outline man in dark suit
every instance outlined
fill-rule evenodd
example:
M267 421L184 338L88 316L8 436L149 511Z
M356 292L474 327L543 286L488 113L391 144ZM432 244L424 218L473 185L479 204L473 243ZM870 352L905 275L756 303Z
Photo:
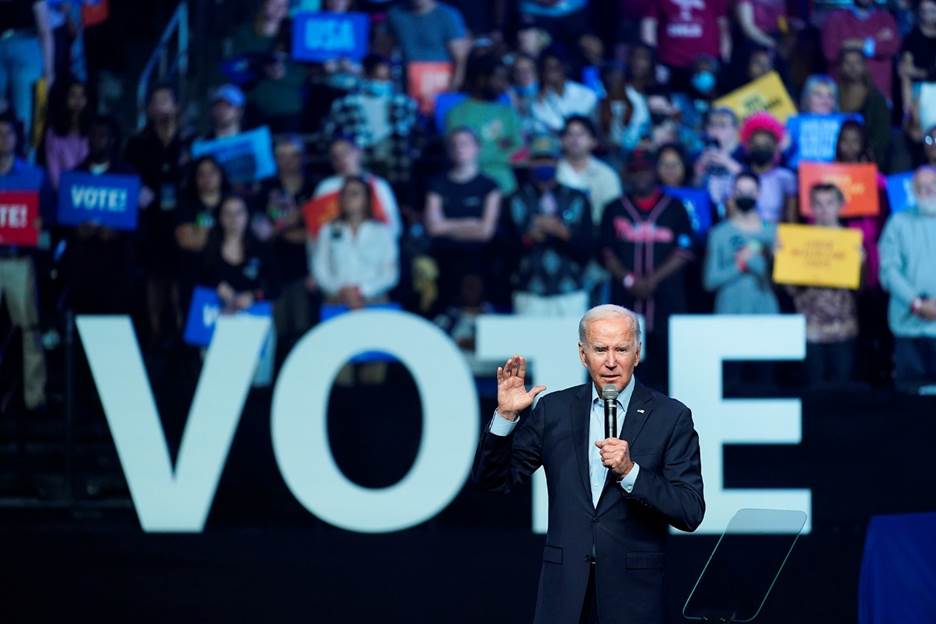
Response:
M592 382L543 396L531 413L525 412L545 386L524 388L525 360L514 355L498 371L498 409L481 439L472 477L482 489L506 493L523 482L541 465L546 470L549 498L549 525L544 551L534 623L539 624L657 624L663 621L663 553L669 525L685 531L694 531L703 519L704 505L699 446L689 408L637 382L632 374L640 359L641 346L636 315L622 307L605 304L588 311L579 324L579 354ZM617 437L605 438L601 389L612 383L618 391L618 413L625 415Z

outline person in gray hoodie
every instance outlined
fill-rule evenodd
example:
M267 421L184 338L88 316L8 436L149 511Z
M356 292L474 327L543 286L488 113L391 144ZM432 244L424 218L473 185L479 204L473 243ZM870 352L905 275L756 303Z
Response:
M917 170L913 178L914 209L892 215L887 222L880 241L880 281L890 295L888 314L890 328L895 337L895 381L899 390L912 393L936 391L936 167L924 166Z

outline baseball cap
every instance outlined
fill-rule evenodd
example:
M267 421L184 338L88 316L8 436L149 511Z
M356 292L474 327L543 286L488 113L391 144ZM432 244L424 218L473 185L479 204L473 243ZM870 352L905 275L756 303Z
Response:
M212 103L223 101L233 106L241 108L245 105L245 97L240 88L232 84L224 84L216 89L213 93L211 99Z
M530 158L559 158L561 151L561 147L557 138L550 134L542 134L533 138L530 145L529 154Z

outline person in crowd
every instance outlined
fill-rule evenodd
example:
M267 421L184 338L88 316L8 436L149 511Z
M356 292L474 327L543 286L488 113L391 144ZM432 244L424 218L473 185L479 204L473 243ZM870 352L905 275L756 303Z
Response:
M231 194L232 189L224 169L213 156L203 156L193 161L188 178L182 190L174 234L179 251L180 263L180 306L183 311L187 311L201 266L202 256L210 235L217 223L222 200Z
M449 133L447 140L449 157L453 166L450 171L434 178L429 183L424 215L427 232L431 238L431 252L439 267L439 305L444 308L454 305L467 275L478 275L488 282L496 278L489 270L488 252L500 218L501 193L495 181L481 172L478 160L480 148L476 135L469 128L458 128Z
M787 168L780 166L780 147L784 138L784 127L769 112L751 114L742 126L740 136L746 155L746 159L752 172L757 175L759 193L757 205L760 216L766 221L774 224L783 221L795 221L797 213L797 182L795 174Z
M788 27L788 19L786 4L783 0L741 0L734 5L735 16L739 27L746 39L747 46L757 46L771 50L777 48L779 35Z
M214 289L223 304L225 312L232 313L246 310L258 302L276 300L279 286L276 267L270 256L268 248L253 237L249 227L250 218L247 200L238 195L229 195L221 201L217 222L209 237L203 252L199 281L201 285Z
M524 144L528 143L533 137L547 131L532 113L532 106L540 89L536 59L530 55L520 52L515 55L510 70L510 84L507 91L511 105L520 120L521 130Z
M745 171L736 176L733 193L729 201L729 218L716 226L710 232L704 272L704 285L706 289L715 293L714 313L719 314L779 314L779 305L771 284L770 260L776 233L776 226L762 217L757 205L761 195L758 176L751 172Z
M776 52L769 48L753 47L747 56L746 69L745 75L746 79L745 83L754 81L777 69L776 58Z
M304 100L304 87L307 76L306 70L301 64L293 62L290 56L291 22L288 17L289 0L260 0L254 19L240 28L233 36L231 46L231 57L249 57L256 66L257 78L247 85L247 100L249 111L256 119L257 125L268 125L273 132L299 132Z
M322 134L327 137L344 136L349 138L366 153L367 161L373 163L392 185L409 183L413 166L412 154L417 146L418 128L418 107L415 100L396 90L392 77L389 59L372 53L363 59L364 78L355 92L334 101L329 114L324 123Z
M915 3L917 20L912 30L902 42L899 57L898 74L900 81L900 93L904 114L909 113L913 97L913 85L925 82L936 82L936 0L919 0Z
M805 365L806 383L811 385L838 384L846 383L852 380L855 365L856 343L859 327L855 293L850 289L813 287L791 288L796 311L805 316L807 341ZM810 188L809 199L815 226L836 229L842 227L839 215L845 203L845 196L838 187L829 183L819 183Z
M400 236L402 229L402 222L395 194L387 180L366 170L363 165L364 152L348 137L338 136L333 139L329 148L329 156L334 174L321 180L315 187L313 198L320 198L330 195L337 197L347 178L352 177L360 177L367 180L373 191L374 201L371 207L375 218L388 224L396 237Z
M37 412L43 410L46 404L46 365L45 356L40 340L39 314L36 269L32 249L0 243L0 302L5 304L11 322L22 334L23 397L26 410ZM0 190L23 190L24 186L41 190L46 185L45 176L41 170L18 157L18 119L9 111L0 115ZM39 222L35 224L37 230L43 229L43 216L49 223L47 210L41 210ZM48 208L49 201L43 201L40 208Z
M241 133L244 129L243 124L246 102L246 98L240 88L232 84L225 84L212 91L210 113L211 129L202 139L211 140L235 136Z
M485 280L478 274L467 274L462 278L457 299L454 304L445 309L434 318L433 322L445 332L456 344L465 358L473 375L477 377L489 375L492 371L496 372L496 365L476 358L477 318L485 314L495 314L497 311L487 299L485 293Z
M918 159L918 165L925 165L936 166L936 126L933 126L925 133L921 142L922 146L922 157Z
M518 265L514 274L513 309L518 315L579 317L588 308L588 296L583 279L587 262L590 258L593 236L592 213L588 198L583 192L560 184L557 179L557 166L560 155L560 143L551 135L541 135L533 140L530 149L530 181L522 186L507 201L506 212L508 235L517 250Z
M479 161L482 172L496 181L502 193L508 194L516 188L516 181L511 164L514 154L524 146L520 120L515 110L499 101L499 97L507 90L507 70L496 56L490 53L483 53L472 57L468 71L468 98L450 110L446 118L447 132L463 127L471 129L480 142L480 152Z
M687 186L690 180L691 165L681 145L677 143L663 145L657 152L657 177L662 186L678 188Z
M459 90L464 80L467 61L471 46L462 16L457 9L436 0L406 0L391 8L387 15L390 32L399 46L404 63L427 62L449 62L452 66L452 77L449 90Z
M587 87L568 78L569 69L565 57L554 47L543 52L539 59L540 90L532 106L532 114L540 123L552 132L560 132L567 118L573 115L582 115L591 117L595 115L598 100L594 92Z
M179 290L179 260L175 238L175 231L178 220L176 213L184 169L188 163L191 138L181 126L177 98L172 87L161 85L153 89L148 97L146 126L128 141L123 160L139 174L142 186L152 193L153 199L142 213L140 223L141 249L140 260L145 276L149 330L154 339L167 339L181 329L183 314ZM171 325L164 329L166 321Z
M670 84L677 89L686 89L690 82L692 65L698 56L705 55L728 63L732 53L732 43L728 5L724 0L700 0L690 3L673 0L662 0L658 2L647 2L640 28L642 41L658 50L660 60L671 72Z
M578 115L567 118L561 134L563 156L559 161L557 169L557 179L559 184L585 192L588 197L592 213L592 223L597 227L601 222L604 207L622 195L622 188L619 176L611 167L592 155L598 144L597 130L592 120L588 117Z
M893 69L894 59L901 47L901 34L896 22L891 14L885 9L875 7L875 0L853 0L853 6L836 10L826 17L822 30L822 50L828 65L838 63L844 51L854 52L866 60L870 78L868 87L872 86L884 96L889 102L892 98L891 76Z
M829 115L838 112L838 85L832 77L824 74L814 74L809 77L803 87L800 102L800 112L804 114Z
M734 176L738 175L744 168L745 151L740 140L740 130L738 117L732 109L724 107L718 107L710 110L706 116L704 148L694 163L695 185L706 189L721 218L725 216L725 205L732 192Z
M395 236L389 226L373 218L369 185L364 178L351 176L346 179L340 193L338 217L324 226L319 233L312 264L314 276L328 303L336 303L355 310L372 303L386 301L390 290L397 285L399 275L398 252Z
M68 229L63 265L71 308L77 313L92 314L124 314L133 311L134 285L138 277L133 241L129 234L90 221ZM122 133L118 122L113 116L97 115L92 119L89 129L89 157L75 170L95 175L115 174L120 175L134 174L133 170L120 160ZM150 200L143 190L140 195L139 203L141 208Z
M48 126L45 132L41 156L44 157L45 168L53 188L58 189L60 175L80 165L88 156L88 128L93 111L88 100L87 85L74 79L62 79L53 84L48 101Z
M637 149L626 165L626 181L629 190L624 196L606 207L600 229L601 241L599 245L602 260L611 277L611 302L633 309L644 317L647 346L651 354L647 362L646 374L660 384L666 382L669 316L687 311L685 270L694 257L691 223L685 205L677 199L666 194L660 187L656 172L657 164L651 153Z
M599 103L598 116L601 130L611 154L611 158L618 162L625 152L632 151L649 131L650 125L650 114L645 96L638 92L628 81L628 69L619 64L613 64L605 70L603 77L606 95Z
M300 208L314 194L314 183L305 168L304 146L299 136L286 136L278 138L274 148L278 175L261 183L252 230L257 239L270 245L280 280L281 294L274 303L273 313L278 336L286 351L291 344L312 327L313 321L309 292L314 285L309 272L309 260L307 256L307 235Z
M899 390L911 392L919 391L923 386L936 384L936 283L936 212L936 168L925 166L916 171L913 178L914 209L895 214L890 217L880 240L881 263L880 278L885 289L890 295L888 314L890 328L895 338L895 380Z
M24 136L32 136L33 124L33 89L38 80L44 78L48 87L55 82L55 47L49 16L49 3L45 0L18 0L4 2L5 7L0 12L0 32L4 35L0 40L0 97L6 98L23 130Z
M861 115L868 132L871 148L879 168L885 171L890 149L890 112L885 98L872 81L865 56L860 50L845 47L840 54L838 64L839 108L842 113L857 113Z

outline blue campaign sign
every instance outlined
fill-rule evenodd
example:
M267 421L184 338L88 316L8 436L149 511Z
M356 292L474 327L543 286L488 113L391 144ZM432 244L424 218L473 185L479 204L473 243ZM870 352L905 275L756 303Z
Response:
M387 362L396 360L392 355L378 351L360 353L350 360L354 363L377 362ZM321 322L325 322L335 317L351 312L350 308L344 305L330 304L324 304L321 306L320 317ZM381 303L366 306L367 309L374 310L380 310L401 311L401 306L397 303Z
M85 223L93 223L116 230L136 230L139 207L140 181L137 176L119 175L98 175L82 172L67 172L62 174L59 187L58 220L61 225L79 225Z
M205 155L211 155L220 162L232 183L248 183L271 177L277 172L273 152L271 135L268 127L263 126L254 130L243 132L233 136L212 140L202 140L194 142L192 148L193 160Z
M185 343L195 346L205 347L210 344L216 322L221 313L223 305L215 290L207 287L196 287L194 290L183 337ZM272 307L269 302L258 302L243 312L250 315L272 317Z
M369 17L363 13L346 13L314 12L296 14L293 19L293 33L292 58L298 61L322 62L338 58L360 60L367 54L369 35Z
M682 201L686 207L691 224L697 237L704 235L711 228L712 218L712 204L711 199L706 189L686 187L664 187L665 193Z
M891 213L894 214L908 210L914 205L914 198L912 192L912 183L913 171L894 174L887 177L887 192Z
M844 121L849 120L862 121L862 116L855 114L831 114L827 115L801 114L790 117L787 122L788 131L792 141L791 151L788 161L790 167L795 167L802 161L830 162L835 160L837 143L839 132Z

